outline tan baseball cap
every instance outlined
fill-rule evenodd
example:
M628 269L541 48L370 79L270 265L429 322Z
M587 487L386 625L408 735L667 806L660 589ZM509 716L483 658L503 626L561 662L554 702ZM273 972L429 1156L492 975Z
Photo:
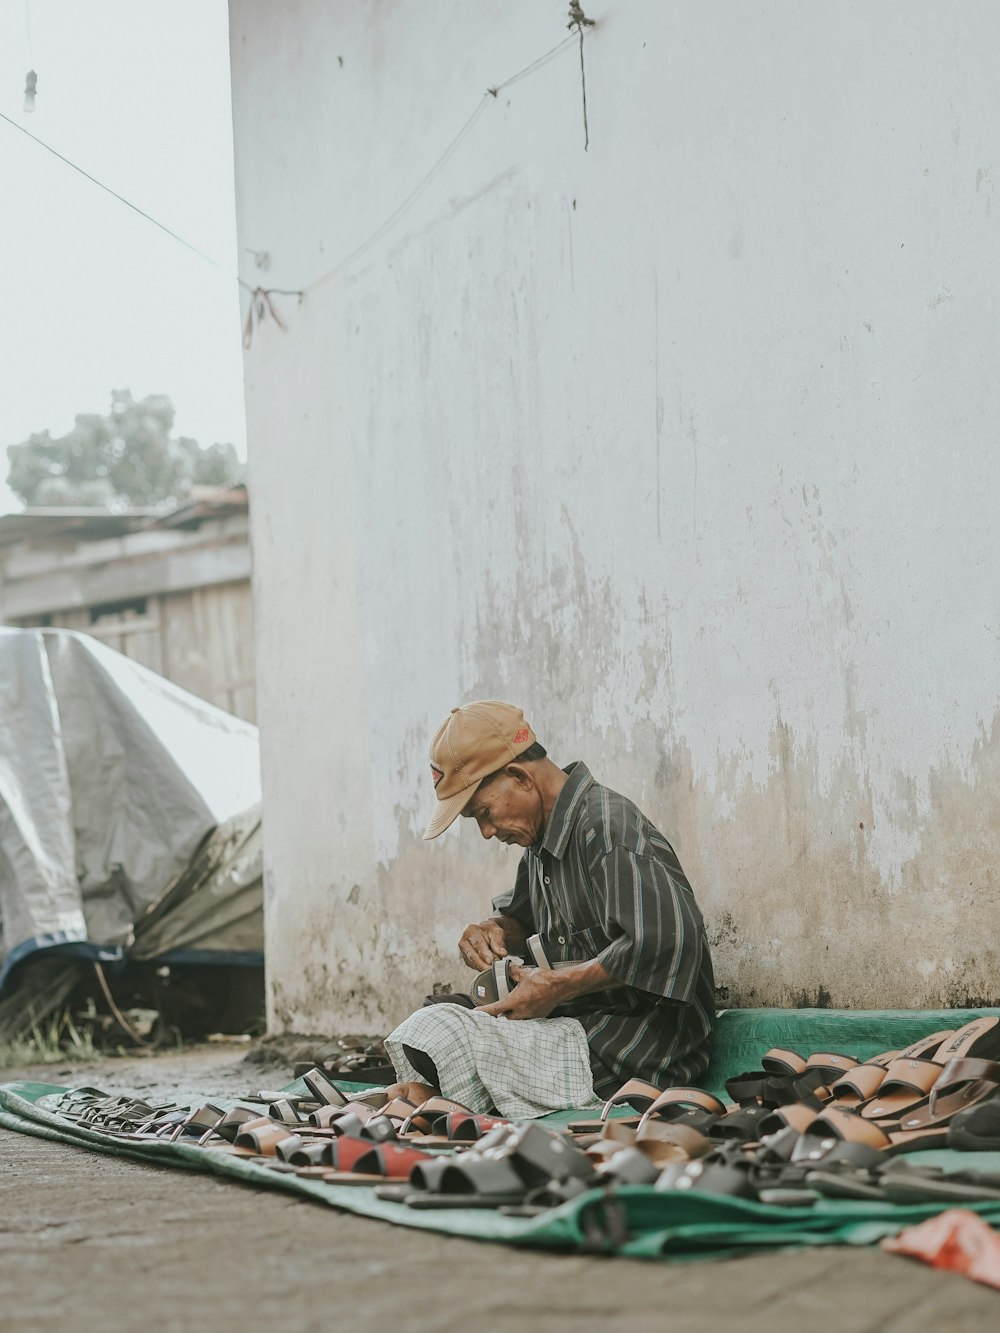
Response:
M516 758L536 741L535 734L525 720L523 711L507 703L495 701L478 701L453 709L435 735L430 748L431 767L438 807L424 834L424 839L433 839L445 831L459 815L483 780Z

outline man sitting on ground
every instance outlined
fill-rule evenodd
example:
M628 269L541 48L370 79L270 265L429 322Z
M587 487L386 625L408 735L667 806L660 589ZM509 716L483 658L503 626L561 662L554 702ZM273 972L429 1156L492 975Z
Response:
M499 959L526 956L529 938L538 934L548 967L509 966L513 989L497 1002L474 1009L447 1003L431 1004L411 1015L385 1041L399 1081L390 1092L419 1100L439 1093L480 1113L495 1109L507 1117L529 1117L572 1106L587 1106L614 1093L627 1079L637 1078L661 1088L696 1084L707 1068L714 1016L714 979L703 922L691 888L671 845L630 800L598 784L581 761L560 770L548 757L519 709L502 702L475 702L454 710L437 732L429 752L438 808L423 837L436 838L460 815L476 821L483 837L525 847L512 889L494 900L495 917L467 927L458 946L466 966L483 972Z

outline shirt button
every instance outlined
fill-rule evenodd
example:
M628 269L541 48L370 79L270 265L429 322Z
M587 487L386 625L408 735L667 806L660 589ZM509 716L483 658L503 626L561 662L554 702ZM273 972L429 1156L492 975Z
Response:
M558 936L558 943L563 946L566 942L566 941L564 936Z
M546 885L550 885L551 881L550 877L546 876L544 878L544 884Z

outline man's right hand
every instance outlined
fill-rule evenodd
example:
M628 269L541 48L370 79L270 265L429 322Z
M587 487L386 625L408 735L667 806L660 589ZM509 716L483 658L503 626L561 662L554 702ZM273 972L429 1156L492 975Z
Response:
M494 961L506 957L508 953L505 931L500 921L495 918L467 927L459 942L460 955L467 966L478 971L483 971L490 967Z

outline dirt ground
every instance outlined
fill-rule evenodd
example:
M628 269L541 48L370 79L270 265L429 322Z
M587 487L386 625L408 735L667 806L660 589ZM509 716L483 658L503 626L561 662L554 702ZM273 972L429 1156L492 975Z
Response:
M502 1332L528 1327L589 1333L626 1329L631 1333L698 1333L739 1327L741 1333L772 1333L828 1326L840 1333L982 1333L1000 1322L1000 1293L872 1249L832 1248L682 1264L552 1255L427 1234L335 1211L326 1206L210 1176L136 1163L0 1130L0 1329L81 1331L281 1329L281 1333L326 1333L341 1328L428 1333ZM198 1096L231 1095L288 1080L291 1070L264 1075L241 1064L247 1048L210 1045L175 1054L3 1072L0 1079L31 1078L54 1083L89 1083L116 1090Z

